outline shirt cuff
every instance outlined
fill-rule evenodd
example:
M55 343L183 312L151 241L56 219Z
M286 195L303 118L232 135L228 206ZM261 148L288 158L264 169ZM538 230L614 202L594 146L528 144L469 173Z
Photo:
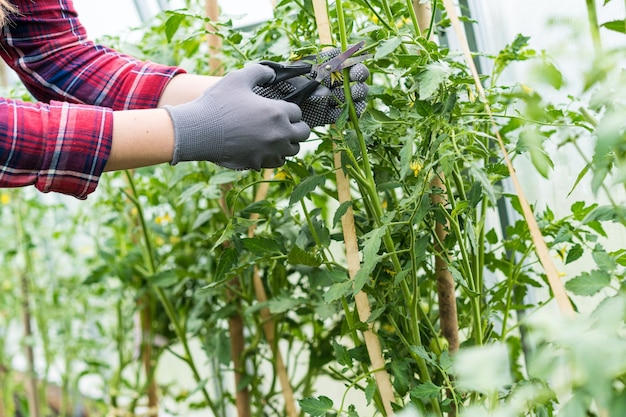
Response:
M57 192L74 196L79 199L84 199L95 190L110 154L112 142L113 124L113 112L110 108L65 103L53 101L50 105L50 109L47 132L48 138L42 163L42 167L37 176L35 187L42 192Z

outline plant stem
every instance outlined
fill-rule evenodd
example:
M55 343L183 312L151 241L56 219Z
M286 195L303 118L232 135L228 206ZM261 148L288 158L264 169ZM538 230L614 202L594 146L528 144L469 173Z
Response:
M184 351L184 359L190 368L194 376L196 383L201 384L202 378L194 361L184 327L178 319L175 308L163 289L159 287L153 286L156 294L164 308ZM140 221L140 225L146 247L148 262L147 266L153 275L156 271L156 262L150 237L142 206L139 201L136 187L131 172L127 170L125 172L132 194L129 195L131 201L137 210ZM203 385L200 390L207 404L216 415L219 415L217 406L210 397L206 389Z
M389 375L386 371L379 338L373 331L373 324L368 322L371 312L368 296L361 291L354 296L361 322L367 323L368 328L363 333L372 368L376 369L374 376L383 402L385 415L389 416L393 415L392 403L396 401ZM360 268L360 259L353 211L351 206L341 218L350 277L352 280ZM341 204L351 201L351 196L349 180L344 174L342 167L341 154L336 151L334 157L336 171L338 195ZM318 0L313 2L316 13L319 34L321 42L331 39L330 25L325 1ZM336 1L336 7L340 29L340 38L343 50L347 48L347 35L342 0ZM356 111L352 102L347 84L349 77L344 70L344 90L348 89L346 97L352 120L356 121ZM364 159L366 159L367 149L361 146ZM364 142L361 135L360 141Z
M34 339L34 333L32 329L32 310L30 302L30 275L33 271L33 268L28 239L24 229L24 220L22 214L22 200L18 196L16 203L14 212L18 247L18 251L22 251L25 265L24 270L20 275L21 292L22 302L22 314L24 331L25 353L27 365L27 392L29 411L30 417L41 417L41 408L37 380L35 370L35 364L33 343Z
M285 403L285 410L288 417L297 417L299 413L296 403L293 390L286 366L281 353L278 347L278 342L276 339L276 334L275 321L268 307L264 307L259 312L263 325L263 331L267 342L271 349L274 356L274 364L282 389L283 398ZM268 299L266 291L257 266L255 266L253 273L253 283L255 295L259 303L263 304L267 303ZM273 171L266 168L263 172L264 181L260 183L255 196L255 202L257 202L265 200L269 191L270 180L273 175ZM256 231L256 226L252 225L248 230L248 236L253 237ZM250 217L251 220L259 219L259 214L254 212Z
M369 192L362 198L369 199L373 212L373 216L377 227L382 227L383 210L377 190L372 168L368 156L367 148L364 137L358 125L358 116L350 94L349 75L344 69L344 90L352 127L357 135L362 158L362 164L361 171L365 178L365 185ZM418 288L413 295L405 279L400 284L401 291L408 311L410 331L414 343L421 347L421 339L419 330L418 297ZM385 233L383 237L383 242L387 251L390 255L396 273L401 273L402 266L395 251L395 245L389 229L385 226ZM337 17L342 48L347 49L348 39L342 0L336 0ZM418 356L416 359L420 374L424 381L431 381L430 375L424 359ZM438 416L443 416L437 399L433 399L430 403ZM380 390L382 384L388 384L388 376L385 371L385 376L381 375L378 381ZM388 17L392 17L391 10L387 1L383 1L383 7ZM338 185L345 181L341 178L343 173L339 168L337 172L338 178ZM340 156L335 155L336 160L340 167ZM388 394L381 392L384 401ZM367 302L367 310L369 310L369 302ZM358 255L358 245L355 249ZM379 347L379 342L376 338L376 343ZM369 318L369 311L365 312ZM368 333L365 334L367 342ZM372 366L377 367L373 361ZM347 191L349 199L349 188ZM357 265L357 270L361 266ZM344 231L346 226L344 222Z
M586 0L586 4L588 17L589 27L594 48L594 51L597 57L602 51L602 48L600 32L598 20L597 11L595 0Z

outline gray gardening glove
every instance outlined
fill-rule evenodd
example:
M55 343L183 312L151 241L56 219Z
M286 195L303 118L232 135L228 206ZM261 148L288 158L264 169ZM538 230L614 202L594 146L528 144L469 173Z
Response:
M252 169L271 168L283 165L286 157L297 154L300 148L300 143L309 137L310 130L306 123L302 121L302 112L296 104L264 98L253 92L254 87L270 82L275 76L275 71L264 65L256 64L230 73L192 102L174 106L164 106L172 119L175 135L175 146L172 165L182 161L210 161L231 169Z
M338 78L332 79L328 76L317 89L302 104L303 120L312 128L318 126L335 123L338 119L342 112L342 107L345 101L345 97L342 80ZM369 89L365 83L369 76L369 71L365 65L357 64L350 67L349 80L354 83L351 87L351 95L359 117L366 107L366 100ZM293 78L273 84L255 87L253 91L261 96L273 99L280 100L294 91L310 79L315 78L316 74L313 71L310 75ZM335 48L319 54L319 59L313 59L317 62L325 62L341 53L341 49Z

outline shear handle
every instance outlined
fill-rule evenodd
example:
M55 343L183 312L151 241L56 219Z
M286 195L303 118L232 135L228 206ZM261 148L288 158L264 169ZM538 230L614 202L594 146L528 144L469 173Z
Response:
M301 106L304 101L317 89L320 84L317 80L309 80L307 83L299 87L294 91L283 98L283 100L294 103Z
M274 79L267 84L273 84L279 81L282 81L310 73L311 69L311 65L303 62L301 63L296 63L284 64L272 61L261 61L260 64L268 66L274 70L276 75Z

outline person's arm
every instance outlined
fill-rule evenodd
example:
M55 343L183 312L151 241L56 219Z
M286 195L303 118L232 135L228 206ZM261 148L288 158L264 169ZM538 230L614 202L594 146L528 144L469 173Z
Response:
M114 111L113 120L112 145L110 154L104 170L111 171L136 168L170 162L173 156L174 146L174 131L170 117L164 109L150 109L146 110Z
M166 105L176 105L186 103L196 99L208 88L216 84L222 77L210 76L205 76L185 73L177 75L167 84L159 98L157 106L162 107Z
M55 100L106 107L116 110L155 108L162 93L172 78L185 72L180 68L143 61L103 46L94 44L88 37L70 0L13 0L12 2L20 11L10 16L10 22L3 27L0 39L0 56L12 67L35 98L45 102Z

